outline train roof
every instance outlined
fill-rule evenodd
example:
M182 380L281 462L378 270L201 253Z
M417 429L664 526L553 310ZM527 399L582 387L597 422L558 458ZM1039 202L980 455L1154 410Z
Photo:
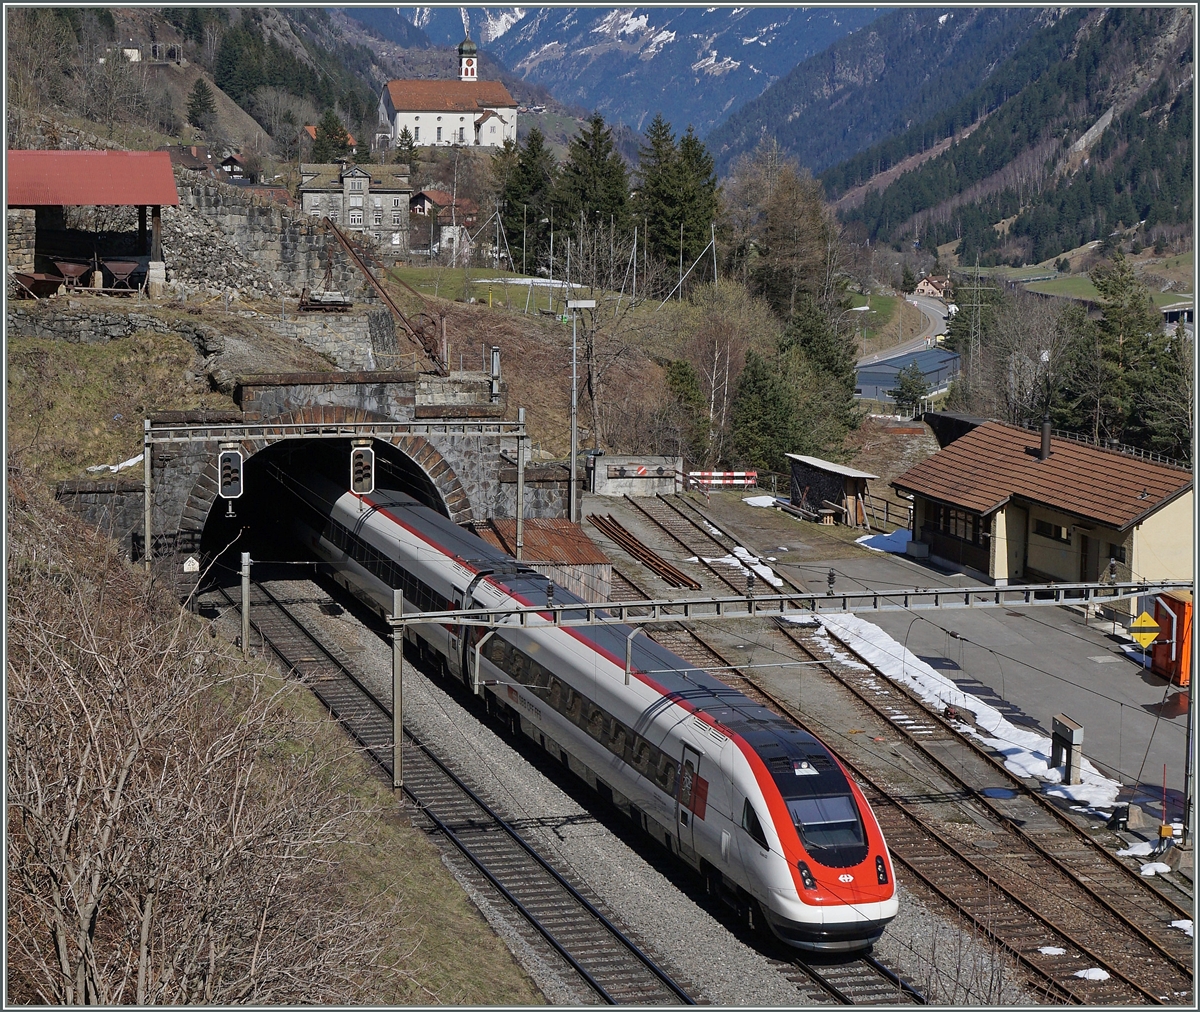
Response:
M844 776L823 744L809 733L706 672L691 665L660 644L642 635L633 638L632 665L659 685L668 699L679 700L745 740L757 752L774 776L784 796L841 793L845 790ZM378 489L367 499L398 514L469 568L479 571L491 571L492 578L515 595L530 601L545 600L549 579L399 490ZM624 658L629 625L573 627L570 633L611 657ZM553 596L555 604L588 603L556 583ZM796 777L794 763L809 762L817 769L817 775Z

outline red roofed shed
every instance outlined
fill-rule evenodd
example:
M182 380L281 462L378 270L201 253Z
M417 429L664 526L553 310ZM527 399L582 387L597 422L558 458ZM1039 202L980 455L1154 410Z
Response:
M169 154L165 152L71 151L29 151L15 150L7 153L7 206L12 207L66 206L146 206L179 205L179 199Z
M137 207L139 212L139 249L153 261L161 261L161 209L163 205L177 206L180 202L169 153L164 151L48 151L14 150L7 153L7 206L11 208L33 208L37 210L38 229L62 229L63 207ZM146 207L152 208L152 228L148 245L146 231Z

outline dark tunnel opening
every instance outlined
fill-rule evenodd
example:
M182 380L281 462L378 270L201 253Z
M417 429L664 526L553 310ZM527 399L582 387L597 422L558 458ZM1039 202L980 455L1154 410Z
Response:
M204 584L230 582L240 572L240 554L248 551L255 562L310 563L313 555L299 542L292 530L292 494L281 487L271 472L276 466L303 484L307 476L318 475L349 491L351 440L347 439L281 440L245 460L243 466L243 495L234 500L216 499L207 518L200 543L202 572L208 572ZM438 489L420 467L392 444L374 439L371 444L375 454L375 487L400 490L447 517L449 513ZM296 577L304 574L304 567L296 566Z

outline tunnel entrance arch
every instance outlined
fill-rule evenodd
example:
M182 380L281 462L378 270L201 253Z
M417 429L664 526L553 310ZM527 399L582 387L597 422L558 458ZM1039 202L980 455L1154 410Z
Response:
M217 458L220 447L231 444L240 447L250 470L261 453L281 443L294 445L307 439L321 445L345 442L347 469L344 480L348 489L349 441L369 437L376 448L383 482L401 487L457 523L471 522L496 511L509 512L514 504L499 500L513 488L498 484L525 431L521 422L448 418L396 420L360 407L310 406L266 418L231 412L193 412L165 413L147 421L145 442L152 462L146 477L149 495L145 529L153 531L153 558L170 560L171 578L182 600L197 588L203 564L201 543L213 509L223 509L218 493Z

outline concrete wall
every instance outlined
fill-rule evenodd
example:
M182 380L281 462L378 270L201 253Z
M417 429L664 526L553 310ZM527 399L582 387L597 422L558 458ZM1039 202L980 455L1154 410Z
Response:
M673 494L680 487L683 465L682 457L642 455L618 455L587 457L588 475L583 473L581 461L580 472L581 486L586 480L594 493L611 496L648 496ZM643 475L637 474L639 467L644 467L647 472ZM620 474L621 469L625 471L625 475Z
M1127 557L1132 567L1133 577L1137 579L1193 579L1193 551L1194 491L1190 490L1164 507L1135 528L1131 551L1127 550Z
M100 481L62 481L56 486L56 498L71 511L102 532L112 537L126 556L135 560L144 558L144 482L123 479ZM174 547L160 541L154 545L157 554Z

